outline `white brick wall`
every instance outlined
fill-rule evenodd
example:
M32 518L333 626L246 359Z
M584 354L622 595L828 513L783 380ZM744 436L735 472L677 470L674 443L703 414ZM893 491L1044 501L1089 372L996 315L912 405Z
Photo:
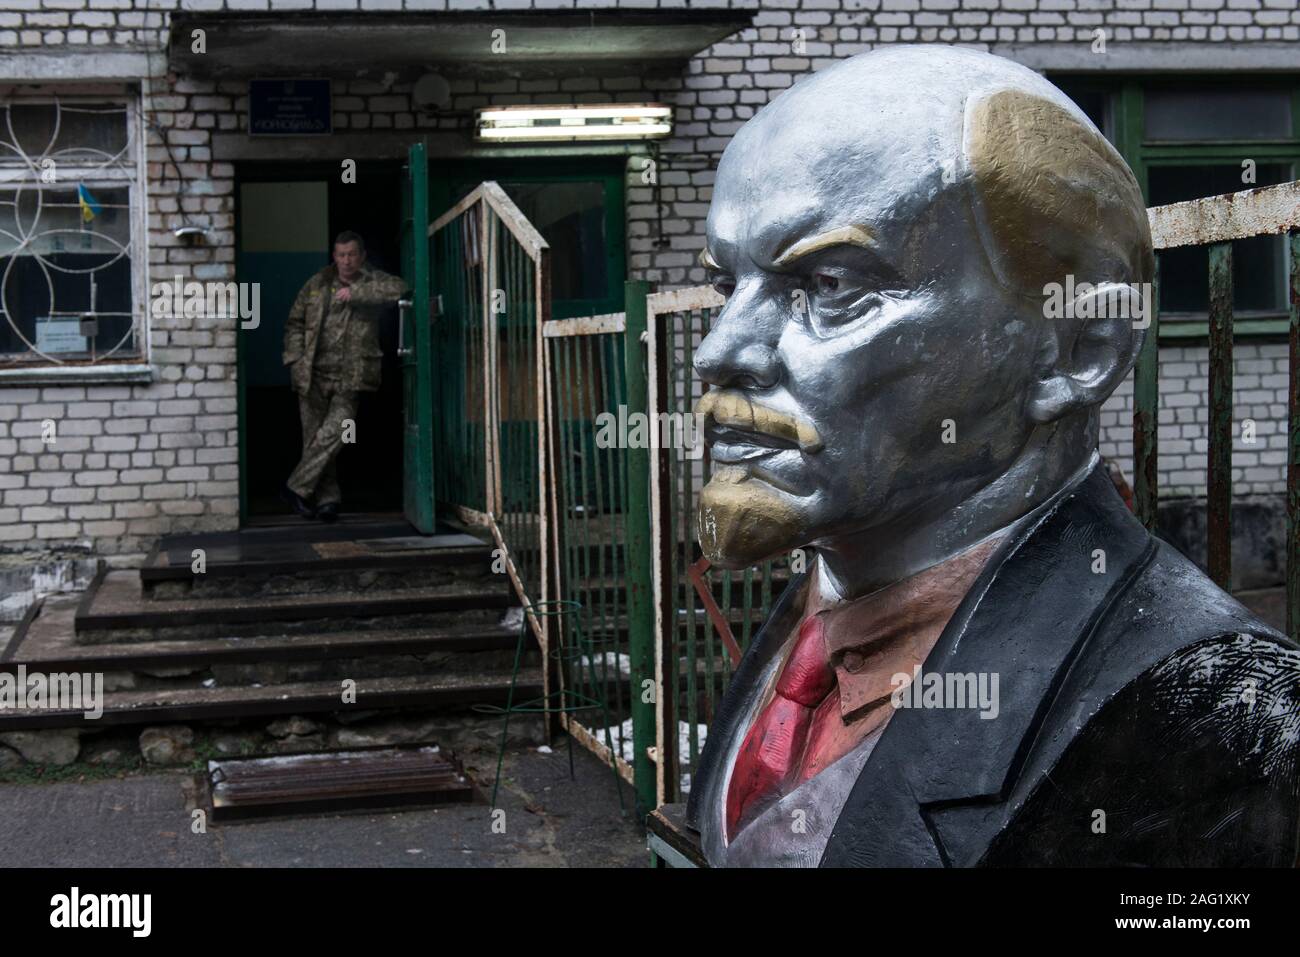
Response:
M1234 344L1234 432L1232 481L1234 494L1285 492L1286 483L1288 352L1286 344L1260 344L1240 341ZM1163 346L1160 351L1159 458L1161 498L1205 494L1208 441L1208 349L1204 346ZM1133 385L1131 376L1102 408L1101 451L1119 461L1132 482L1133 430Z
M1214 56L1254 44L1300 41L1300 13L1294 0L764 0L736 3L690 0L691 9L731 7L755 11L755 25L703 52L679 76L650 82L638 77L479 81L454 78L451 115L432 119L411 109L408 86L359 79L335 83L335 125L338 133L466 130L469 110L481 105L573 100L663 101L675 105L676 136L662 147L658 192L640 183L640 159L630 160L628 174L628 256L630 273L668 286L703 282L696 263L718 155L739 126L801 75L875 45L899 42L956 42L977 46L1072 44L1085 51L1101 27L1112 51L1130 43L1185 44ZM150 385L0 387L0 550L84 548L108 555L138 555L162 532L231 528L237 524L237 452L235 332L229 319L153 319L151 356L160 380ZM210 82L166 75L165 57L156 56L143 106L166 130L185 183L181 186L156 135L150 134L147 160L150 281L183 277L228 282L235 264L233 165L213 156L212 134L244 127L246 81ZM494 0L70 0L0 0L0 57L13 52L162 52L171 10L464 11L609 8L682 9L687 0ZM1257 421L1257 442L1237 445L1235 480L1238 492L1283 490L1285 361L1283 346L1237 345L1237 416ZM1161 469L1165 496L1204 490L1205 348L1169 347L1162 350ZM1103 411L1103 450L1131 462L1131 386L1126 386ZM189 248L171 234L182 215L211 229L208 245ZM48 415L59 422L56 445L40 442L39 421Z
M212 378L200 367L198 381L182 378L149 385L103 385L0 388L0 552L40 548L51 551L89 549L105 555L136 555L147 550L160 533L185 529L203 530L232 527L237 517L238 491L237 440L232 359ZM54 441L47 443L42 438L42 421L49 419L55 424Z

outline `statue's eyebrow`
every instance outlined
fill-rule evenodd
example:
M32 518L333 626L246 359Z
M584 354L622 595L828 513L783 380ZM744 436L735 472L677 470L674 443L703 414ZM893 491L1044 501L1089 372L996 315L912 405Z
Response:
M698 259L699 264L706 269L720 271L720 267L706 246L700 253Z
M811 254L833 246L849 245L871 250L874 245L873 232L869 227L858 225L845 225L814 236L796 239L773 258L773 267L784 268L790 266L796 261Z

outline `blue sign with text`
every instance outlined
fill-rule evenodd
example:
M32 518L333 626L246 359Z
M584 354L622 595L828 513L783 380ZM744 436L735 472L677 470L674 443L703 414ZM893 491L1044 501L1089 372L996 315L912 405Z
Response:
M326 135L332 132L331 92L329 79L254 79L249 81L248 108L248 131L250 135Z

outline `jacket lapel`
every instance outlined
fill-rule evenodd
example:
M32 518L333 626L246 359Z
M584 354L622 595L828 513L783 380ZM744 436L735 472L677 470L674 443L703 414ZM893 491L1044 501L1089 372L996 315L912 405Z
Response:
M923 665L923 674L952 675L998 676L997 717L983 718L979 707L900 708L890 721L841 812L822 860L822 866L958 866L976 863L1001 818L992 806L1006 799L1062 679L1106 609L1149 556L1155 542L1128 512L1100 465L1077 486L1021 521L973 585Z

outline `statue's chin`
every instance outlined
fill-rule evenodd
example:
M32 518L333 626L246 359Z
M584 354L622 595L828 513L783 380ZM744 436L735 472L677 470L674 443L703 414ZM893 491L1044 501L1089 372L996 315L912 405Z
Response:
M726 569L741 569L777 556L799 545L802 541L803 523L798 508L773 488L760 481L716 474L701 492L698 519L698 534L702 551L712 565Z

